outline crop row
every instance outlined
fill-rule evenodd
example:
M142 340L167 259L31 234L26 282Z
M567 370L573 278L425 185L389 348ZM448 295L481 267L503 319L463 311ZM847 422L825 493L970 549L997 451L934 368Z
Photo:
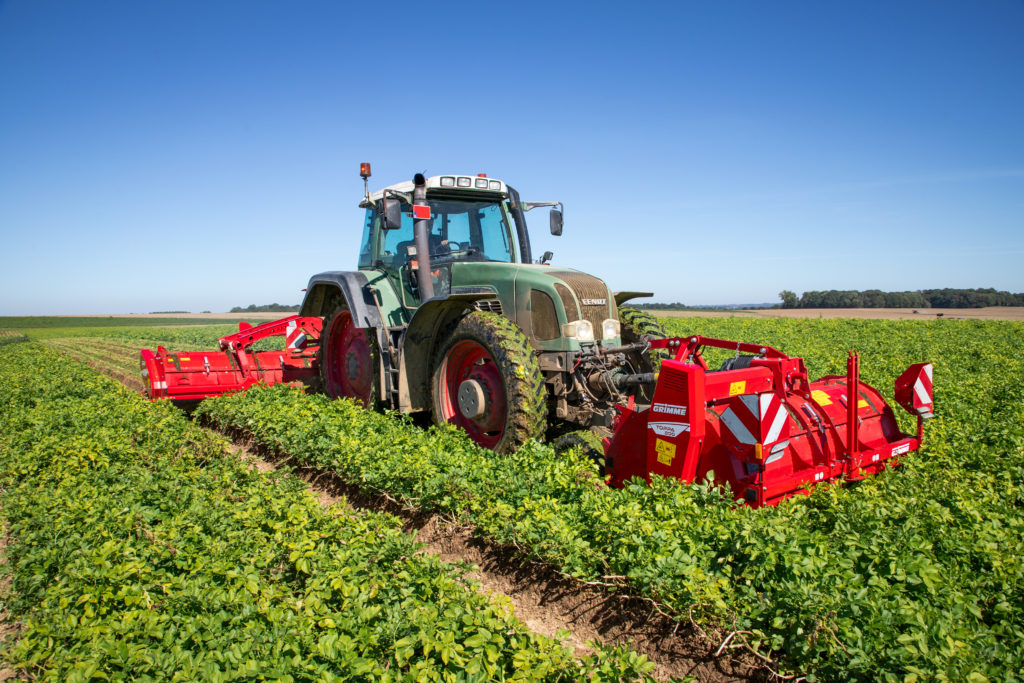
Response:
M532 633L511 615L511 607L478 593L457 570L421 553L392 516L337 506L324 510L293 477L260 474L228 452L225 440L195 426L167 402L147 403L114 383L33 343L0 347L0 481L7 536L6 569L12 579L4 606L21 627L19 637L3 654L8 664L32 677L47 680L352 680L617 680L639 676L651 665L632 652L602 649L580 661L560 644Z
M812 494L771 509L749 510L702 486L663 480L618 490L605 489L584 458L556 458L548 447L532 443L507 457L474 447L462 434L446 429L420 430L401 417L366 412L351 404L278 387L206 401L198 413L223 426L240 428L305 465L334 471L352 482L470 522L486 538L551 562L577 578L624 584L684 618L693 615L784 659L788 666L823 680L1017 679L1024 666L1024 406L1021 388L1024 366L1019 354L1024 326L1012 323L752 320L700 320L700 333L766 343L807 358L813 374L844 371L847 348L861 349L864 379L891 395L891 382L906 365L923 359L935 362L937 418L928 425L925 447L903 466L855 486L821 486ZM677 333L694 322L671 322Z
M17 343L27 341L27 337L19 332L12 330L0 330L0 346L2 346L13 343Z
M145 388L139 371L138 350L125 348L119 345L113 346L102 340L94 338L56 338L45 341L46 345L75 359L122 383L127 387L142 394Z
M74 330L71 336L78 336L95 332L101 334L103 330L115 330L127 327L155 327L208 325L233 323L235 319L230 317L218 318L191 318L169 315L165 317L149 317L135 316L131 317L95 316L0 316L0 331L7 329L30 330L33 337L37 333L46 333L52 331L67 335L66 331Z
M41 341L57 338L86 338L110 340L130 344L138 348L159 343L181 345L183 350L186 345L213 350L217 348L216 343L218 338L238 331L238 324L224 324L182 325L167 327L158 327L134 324L138 321L128 321L128 324L108 327L60 327L20 328L21 331L34 340Z

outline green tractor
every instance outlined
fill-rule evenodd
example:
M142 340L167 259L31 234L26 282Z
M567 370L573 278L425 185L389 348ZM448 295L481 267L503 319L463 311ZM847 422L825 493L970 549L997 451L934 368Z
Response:
M579 271L550 265L550 251L534 263L525 215L531 209L550 206L551 234L563 232L560 202L525 202L505 182L484 176L444 175L427 178L418 173L412 180L366 195L360 206L366 210L357 270L321 272L310 279L299 316L324 318L317 362L322 389L331 396L352 398L368 407L384 407L407 413L430 411L436 424L453 423L466 431L474 441L498 452L510 452L528 440L548 438L562 444L591 444L596 458L601 451L596 441L612 425L615 404L627 401L650 402L658 360L645 341L665 334L652 316L619 306L630 298L652 294L636 292L612 293L602 280ZM360 169L365 184L370 174L368 163Z

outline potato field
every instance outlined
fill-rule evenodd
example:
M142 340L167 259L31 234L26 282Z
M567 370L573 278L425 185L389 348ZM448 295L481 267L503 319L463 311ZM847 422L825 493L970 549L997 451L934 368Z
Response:
M138 395L138 348L212 349L231 326L14 329L0 333L0 510L6 527L7 617L16 627L3 646L6 666L27 676L50 680L353 680L363 681L644 680L661 673L631 648L594 641L585 653L531 631L500 598L483 594L464 570L421 551L396 517L343 504L322 508L298 478L257 471L237 456L229 438L250 440L292 465L337 477L358 492L386 497L405 509L440 515L470 530L478 540L612 594L632 596L688 632L700 634L719 657L743 656L755 677L831 681L1020 680L1024 672L1024 323L963 320L896 321L741 318L665 319L669 335L694 333L767 344L806 360L811 377L845 373L848 348L860 351L862 379L891 398L894 377L914 361L933 361L936 417L926 424L924 445L898 468L854 485L827 485L773 508L749 509L714 488L663 480L608 489L584 454L557 457L547 445L531 443L511 455L496 456L453 429L426 428L401 415L377 413L280 385L204 401L190 417L165 402L149 403ZM912 417L896 408L904 432L913 429Z

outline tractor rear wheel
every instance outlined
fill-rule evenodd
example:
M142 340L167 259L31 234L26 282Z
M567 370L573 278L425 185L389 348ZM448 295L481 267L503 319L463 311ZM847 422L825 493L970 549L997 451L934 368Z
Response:
M621 328L622 344L628 345L645 339L664 339L667 335L665 329L654 316L635 308L624 307L619 309L619 316ZM649 373L656 372L660 369L661 357L660 352L652 350L644 352L631 352L627 356L636 373ZM643 403L649 403L653 398L653 387L639 387L635 395L636 399Z
M333 398L345 397L354 399L365 407L373 407L376 401L376 382L377 356L373 340L367 329L358 328L349 310L342 307L326 318L319 353L320 374L323 390Z
M498 453L511 452L532 438L540 438L546 431L547 393L536 356L523 332L509 320L497 314L479 311L470 313L459 320L436 354L431 386L434 422L440 424L451 423L465 430L475 442Z
M577 430L560 435L552 444L555 454L561 454L573 448L577 448L597 465L601 476L606 476L606 458L601 436L591 430Z

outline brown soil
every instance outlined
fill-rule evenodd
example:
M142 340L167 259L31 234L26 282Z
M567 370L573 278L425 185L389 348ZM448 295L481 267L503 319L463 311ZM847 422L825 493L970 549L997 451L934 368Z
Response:
M964 309L918 309L906 308L837 308L815 309L741 309L725 311L661 311L653 310L649 312L662 317L760 317L783 318L845 318L907 320L928 320L937 318L950 319L970 319L1024 321L1024 307L985 307Z
M5 605L11 578L5 575L0 580L0 646L2 646L8 638L16 637L19 630L17 623L9 620ZM0 534L0 564L6 565L6 548L8 541L5 528ZM12 680L17 678L17 672L3 664L0 668L0 681Z
M474 536L471 528L456 525L442 516L415 510L384 494L369 495L329 472L303 468L291 468L292 472L306 481L323 506L344 502L358 509L390 512L404 521L403 528L424 544L421 552L436 554L449 564L469 563L473 567L465 574L484 592L512 605L515 616L535 632L555 639L561 629L571 632L565 643L582 655L593 651L586 641L626 646L644 655L657 666L653 673L660 680L691 677L699 681L730 681L769 680L772 673L748 652L726 647L717 657L724 634L707 635L697 624L676 621L665 614L649 599L629 596L564 576L550 565L523 560L514 549L497 547ZM277 467L289 468L288 457L274 453L257 443L236 433L233 450L249 460L254 468L264 472Z

